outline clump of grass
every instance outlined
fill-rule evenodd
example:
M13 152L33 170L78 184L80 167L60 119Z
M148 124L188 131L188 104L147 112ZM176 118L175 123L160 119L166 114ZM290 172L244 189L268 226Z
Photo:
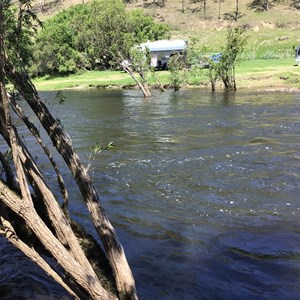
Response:
M294 73L290 72L285 72L281 74L280 74L279 78L283 80L288 84L299 88L300 86L300 79L299 74Z

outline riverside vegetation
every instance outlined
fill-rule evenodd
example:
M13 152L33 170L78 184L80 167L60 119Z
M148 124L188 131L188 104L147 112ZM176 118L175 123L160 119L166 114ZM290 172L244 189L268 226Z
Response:
M137 60L132 70L128 72L135 81L147 85L149 79L157 82L170 81L168 72L162 72L158 78L148 69L143 56L131 52L134 44L149 39L167 38L175 35L171 25L157 23L153 17L149 17L144 11L127 10L122 0L109 1L99 0L75 6L58 14L46 21L42 29L37 27L40 23L32 9L30 0L18 1L16 5L8 1L0 1L0 234L32 260L76 299L137 299L135 282L121 244L101 205L100 198L94 186L89 172L90 166L85 167L79 158L67 134L58 120L54 118L40 97L29 75L53 78L57 76L65 76L55 80L65 83L70 79L70 86L75 86L72 80L78 80L80 86L88 76L97 76L96 84L103 83L105 79L110 85L117 75L122 84L131 83L125 73L110 70L116 68L124 59ZM221 79L226 87L235 88L235 74L245 75L234 67L242 53L247 53L244 47L245 38L241 36L247 31L247 27L232 25L230 21L226 39L222 48L224 60L219 65L208 68L207 74L193 62L185 77L194 85L205 84L209 79L214 88L217 79ZM64 160L88 210L97 234L97 240L86 234L79 224L73 221L68 209L68 191L59 167L42 138L45 133L52 142L55 150ZM19 122L24 124L51 163L61 195L57 195L49 187L35 154L30 152L16 126ZM286 68L285 55L280 55L281 60L276 60L278 69L272 64L266 64L266 60L243 60L244 70L248 70L252 77L259 77L262 72L270 73L281 68L279 78L294 84L297 78L294 73ZM214 51L211 44L201 45L201 39L193 38L192 55L188 54L190 61L199 59L198 55L207 52ZM181 79L177 72L187 72L177 66L178 61L174 60L174 64L169 70L178 90ZM236 12L230 15L236 23L240 18L240 13L236 5ZM31 111L37 117L34 124L24 112ZM93 150L96 155L102 149L97 146ZM164 7L168 1L160 1L160 6ZM37 84L43 85L42 79L36 79ZM135 78L134 70L139 74L140 80ZM209 17L206 5L204 18ZM64 101L63 95L58 94L60 102ZM43 135L38 131L41 126L45 131ZM146 78L145 72L149 73L150 78ZM157 0L150 3L156 6ZM187 9L182 7L182 14Z
M117 32L122 33L122 27L133 33L129 40L127 35L126 45L122 42L122 51L140 42L162 38L180 38L185 39L201 53L213 53L222 51L226 40L225 38L228 28L239 27L244 29L244 36L247 41L242 52L239 56L239 62L236 67L237 88L249 87L258 88L274 88L299 87L299 70L294 65L294 54L293 47L299 43L298 28L299 11L297 9L297 2L268 1L238 1L238 20L233 19L236 9L236 1L207 2L204 13L204 2L196 1L138 1L126 1L126 6L118 1L113 1L116 20L119 12L123 14L125 9L131 21L125 24L122 17L122 22L118 22ZM117 66L117 61L112 61L106 66L101 65L101 53L96 57L91 43L84 54L85 59L91 54L88 65L97 62L97 66L84 66L81 62L76 65L83 53L76 56L75 62L66 58L69 66L59 63L61 70L57 72L47 71L45 75L37 68L40 64L36 63L32 72L40 77L35 80L38 89L55 89L96 86L113 87L126 87L136 84L131 78L122 72L118 71L111 71ZM45 1L43 10L39 13L39 17L45 21L45 29L39 41L42 46L47 30L47 25L53 31L53 24L59 21L59 15L67 15L59 12L67 7L72 7L71 11L76 9L71 5L82 2L72 1L57 2ZM209 82L209 70L200 70L188 73L181 85L206 86ZM83 34L77 33L73 37L72 46L81 40L89 41L94 40L84 29ZM157 72L157 76L164 85L168 85L171 81L172 76L167 72ZM66 21L60 23L60 30L68 24L67 35L72 33L72 25ZM97 25L98 38L100 36L102 16L93 22ZM64 58L59 51L52 48L53 52L57 51L56 63ZM110 32L113 21L105 25L106 32ZM58 47L59 43L51 39L52 47ZM101 4L102 10L109 14L109 10L102 9L109 6ZM37 11L40 10L39 3L34 6ZM96 47L101 47L101 41L97 41ZM102 42L102 47L112 43ZM151 74L148 80L153 84ZM109 61L105 54L105 63ZM62 50L66 52L66 44ZM68 54L75 50L69 49ZM121 40L126 36L119 36ZM98 71L106 69L103 73ZM36 57L40 51L36 51ZM77 12L81 9L77 8Z

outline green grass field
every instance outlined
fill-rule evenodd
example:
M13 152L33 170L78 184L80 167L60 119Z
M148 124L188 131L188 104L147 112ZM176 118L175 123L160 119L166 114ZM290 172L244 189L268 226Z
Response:
M294 59L292 58L278 59L260 59L243 61L237 65L236 72L236 78L238 87L268 87L272 86L281 87L300 87L299 83L297 79L300 78L300 67L294 65ZM79 88L83 89L100 87L115 86L121 88L130 85L134 85L135 83L127 74L121 71L92 71L77 75L71 75L66 77L44 78L40 78L33 81L38 90L59 90L71 88ZM194 77L190 76L188 80L187 84L192 85L200 85L208 83L207 70L203 69L198 72ZM170 83L170 75L168 71L158 71L156 73L160 81L164 84ZM150 83L154 82L150 77Z

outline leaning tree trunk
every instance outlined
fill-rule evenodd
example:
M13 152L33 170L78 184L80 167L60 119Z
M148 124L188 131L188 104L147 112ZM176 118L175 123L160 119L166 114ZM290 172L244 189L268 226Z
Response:
M1 134L11 148L19 188L17 193L7 186L4 182L0 181L0 200L5 206L1 211L1 230L7 238L40 266L69 292L71 291L76 298L80 298L75 291L74 293L68 284L66 288L63 284L63 279L56 274L54 270L49 271L46 263L41 257L37 257L34 252L30 252L21 240L15 233L15 231L8 219L8 214L4 212L8 209L14 212L25 221L26 225L32 230L44 246L53 256L64 270L72 277L74 281L94 299L102 298L107 299L115 299L114 295L109 293L103 288L94 271L83 252L70 226L59 207L53 195L44 183L42 176L38 169L34 166L34 162L19 138L17 132L12 123L9 103L7 93L4 85L3 74L0 61L0 87L1 91L0 96ZM56 230L56 237L43 221L36 211L29 188L27 180L30 176L34 177L34 183L44 195L44 199L48 210L49 216Z
M114 273L114 277L119 299L137 299L134 279L125 256L124 250L117 237L114 229L109 221L103 208L100 203L99 196L85 167L82 163L74 149L70 139L59 123L51 114L34 87L27 74L22 67L15 68L10 62L6 54L6 46L4 41L5 31L5 26L3 22L4 2L0 0L0 133L8 148L11 149L14 167L12 169L4 156L0 151L0 166L4 168L5 178L0 179L0 233L33 260L77 299L116 299L115 291L105 289L83 251L71 227L69 216L62 211L55 197L47 185L43 176L28 150L20 138L11 117L13 109L36 138L50 160L55 171L64 197L65 205L67 201L67 194L61 174L49 151L39 135L36 127L30 122L21 109L13 99L9 100L5 83L10 82L30 107L48 134L53 144L68 166L77 184L89 211L95 227L104 247L108 259ZM72 280L66 280L44 261L41 256L22 241L10 220L11 216L16 216L26 225Z
M90 212L94 225L106 251L109 260L113 268L116 278L117 287L121 298L128 299L136 299L135 282L125 256L123 248L119 242L114 229L108 219L104 210L100 204L99 196L93 185L87 170L83 165L73 147L70 139L57 120L53 118L47 107L40 99L36 90L27 75L19 72L12 67L8 62L5 66L5 71L9 78L14 84L17 89L27 102L39 120L51 139L54 146L64 159L70 170L81 192L83 198Z
M151 95L149 88L149 87L146 81L144 80L143 79L139 73L139 77L140 76L142 80L141 81L139 80L138 79L131 67L127 64L126 63L122 63L122 67L124 72L125 72L135 81L139 88L142 92L145 98L148 97L152 96Z

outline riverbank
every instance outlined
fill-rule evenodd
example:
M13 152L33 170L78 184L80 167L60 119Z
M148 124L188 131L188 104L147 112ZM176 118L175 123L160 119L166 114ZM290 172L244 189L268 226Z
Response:
M271 89L275 90L284 89L296 89L300 88L300 67L294 65L294 58L287 59L253 60L242 61L236 68L236 80L238 89L248 88L259 89ZM37 89L41 91L72 89L106 88L106 89L117 88L130 89L135 87L135 82L125 73L121 71L90 71L85 73L63 77L44 77L33 80ZM203 69L196 78L190 78L185 85L188 87L202 87L209 86L207 74L207 70ZM170 73L167 71L158 71L157 75L162 84L166 86L170 86ZM150 78L150 83L154 84L154 81Z

